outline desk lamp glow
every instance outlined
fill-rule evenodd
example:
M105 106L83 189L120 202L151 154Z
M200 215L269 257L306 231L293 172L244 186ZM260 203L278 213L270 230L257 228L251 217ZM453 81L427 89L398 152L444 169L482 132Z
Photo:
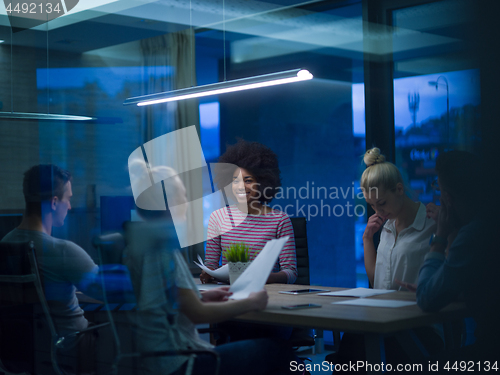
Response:
M169 102L220 94L283 84L296 82L313 79L313 75L308 71L304 69L295 69L286 71L239 79L181 89L172 91L129 98L124 101L124 105L136 104L138 106L143 106Z

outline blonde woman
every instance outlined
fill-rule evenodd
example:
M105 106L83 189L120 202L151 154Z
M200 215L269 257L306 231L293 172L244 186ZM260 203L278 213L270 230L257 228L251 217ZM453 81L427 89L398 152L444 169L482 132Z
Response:
M362 176L360 184L367 203L376 211L369 219L363 237L365 267L370 284L376 289L388 289L395 290L416 288L419 270L430 247L429 240L436 228L435 220L427 217L426 207L422 203L412 201L406 194L401 174L395 165L386 161L378 148L374 148L367 151L364 156L364 161L367 167ZM344 333L338 354L328 356L324 359L336 364L347 364L366 359L364 337L354 333ZM409 363L410 359L394 337L385 337L386 360L393 365ZM429 352L434 354L442 349L442 342L431 327L425 327L414 331ZM375 248L373 236L382 228L378 249ZM367 373L361 370L360 374Z
M418 280L418 272L430 247L429 240L436 228L436 224L433 219L427 217L425 204L412 201L405 193L405 188L401 174L395 165L387 161L378 148L374 148L367 151L364 156L364 161L367 167L362 176L360 184L367 203L374 209L375 213L369 219L363 237L365 267L370 284L376 289L388 289L399 290L403 288L401 284L416 284ZM378 249L376 251L373 236L382 228Z

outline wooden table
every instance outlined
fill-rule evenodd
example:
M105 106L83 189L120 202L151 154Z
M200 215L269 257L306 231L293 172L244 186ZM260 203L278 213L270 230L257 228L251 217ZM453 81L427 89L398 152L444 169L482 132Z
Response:
M265 286L269 296L269 302L267 308L263 311L248 313L238 316L233 320L240 321L338 331L362 333L365 337L366 355L366 361L371 365L385 363L384 348L384 335L394 335L413 360L422 362L426 354L425 349L411 332L412 329L436 323L444 323L461 319L469 315L463 303L453 303L437 313L425 313L416 305L394 308L372 307L331 304L337 302L355 298L344 297L320 296L316 294L295 295L283 294L278 292L309 288L309 286L284 284L271 284ZM396 292L387 294L369 297L371 299L378 299L408 301L416 301L415 293L407 292ZM286 305L306 304L307 303L321 304L321 308L293 310L285 310L280 307ZM79 295L80 302L93 303L100 303L83 295ZM347 288L341 288L312 286L311 288L324 289L330 291L339 291ZM199 285L200 289L217 287L217 285ZM375 373L381 372L374 369L368 373Z
M453 303L437 313L425 313L416 305L394 308L356 306L331 304L337 302L353 298L344 297L320 296L316 294L296 295L282 294L278 292L309 288L304 286L281 284L271 284L265 286L269 296L269 302L267 308L263 311L248 313L237 317L236 320L269 324L342 331L361 333L365 335L366 350L368 363L375 364L385 363L384 352L384 336L394 334L412 359L421 360L426 356L425 349L411 332L412 329L436 323L449 322L467 317L467 311L464 303ZM416 301L415 293L409 292L395 292L367 298L409 301ZM317 308L294 310L285 310L280 307L286 305L304 304L313 303L322 305L321 309ZM347 288L340 288L311 286L311 288L325 289L329 291L339 291Z

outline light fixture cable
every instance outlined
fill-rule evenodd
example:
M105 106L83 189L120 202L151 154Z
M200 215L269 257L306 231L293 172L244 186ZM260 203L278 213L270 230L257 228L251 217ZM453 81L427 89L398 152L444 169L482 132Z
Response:
M49 85L50 87L49 78L49 41L48 32L49 34L48 24L49 20L48 19L48 14L47 12L46 31L46 55L47 65L46 74L47 94L47 113L49 116L50 112L50 100ZM62 1L63 3L64 5L64 1Z
M190 45L191 63L191 87L193 87L193 72L195 69L194 60L193 53L194 55L195 42L195 38L193 29L192 18L192 0L190 0L190 35L192 39L191 46Z
M11 113L13 113L13 100L14 102L13 95L13 34L12 25L10 29L11 39L11 43L10 48L11 52L10 57L10 67L11 73L10 77L11 85Z
M226 37L225 18L225 0L222 1L223 5L223 13L222 11L223 19L223 56L224 74L224 81L228 80L227 79L226 72Z
M296 69L257 76L238 79L227 81L226 31L225 6L225 0L222 0L222 16L223 46L223 71L224 81L200 86L192 86L187 88L127 98L122 105L131 105L144 106L202 97L258 88L284 84L312 79L313 75L308 71L304 69ZM192 30L192 2L190 1L190 27ZM193 66L191 73L193 74L194 66L194 59L191 54L191 62ZM191 53L195 50L193 41Z

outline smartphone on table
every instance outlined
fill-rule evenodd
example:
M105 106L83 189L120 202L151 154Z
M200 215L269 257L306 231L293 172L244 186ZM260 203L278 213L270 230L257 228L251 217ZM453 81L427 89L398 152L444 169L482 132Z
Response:
M288 291L279 291L279 293L284 294L290 294L295 295L304 294L315 293L324 292L328 292L328 290L318 289L313 289L309 288L311 289L304 289Z

